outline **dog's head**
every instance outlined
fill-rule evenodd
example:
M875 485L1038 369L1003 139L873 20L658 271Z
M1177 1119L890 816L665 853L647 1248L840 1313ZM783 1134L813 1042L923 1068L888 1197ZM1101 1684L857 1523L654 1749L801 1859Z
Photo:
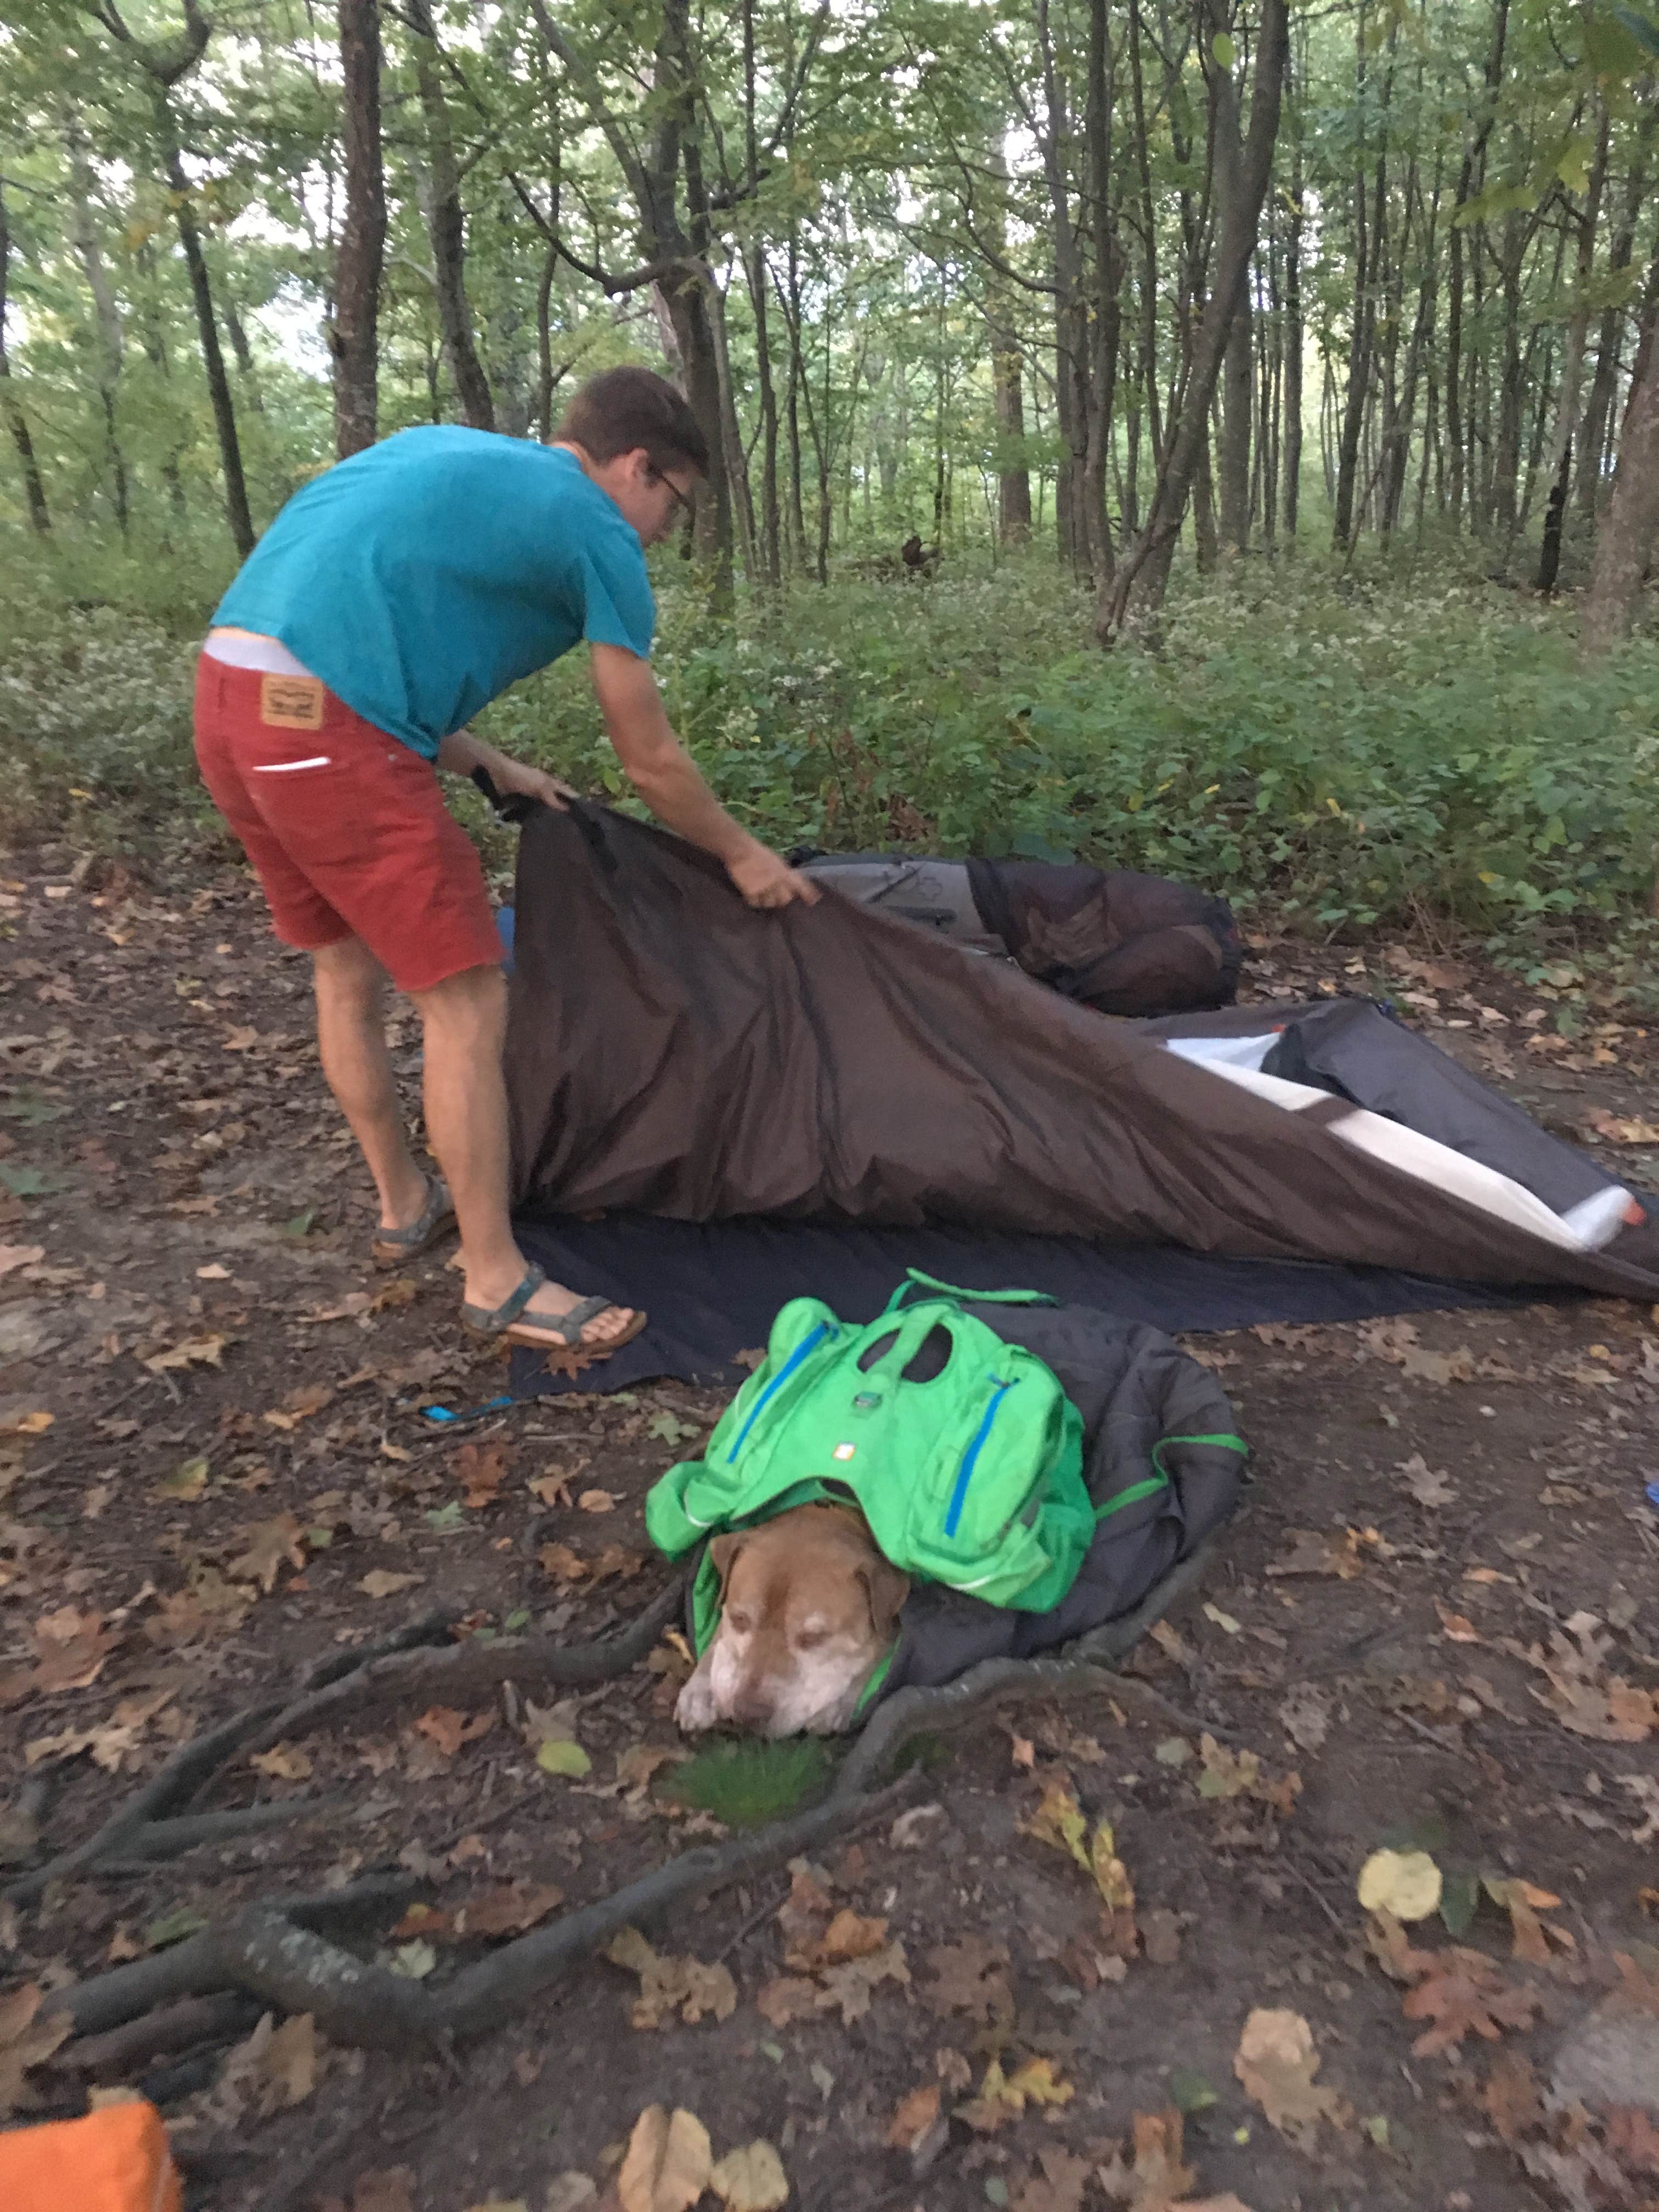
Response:
M722 1612L719 1628L700 1668L714 1718L776 1738L803 1732L833 1733L848 1725L864 1686L892 1642L909 1582L880 1555L862 1518L836 1507L811 1504L792 1509L754 1530L715 1537L709 1553L721 1581Z

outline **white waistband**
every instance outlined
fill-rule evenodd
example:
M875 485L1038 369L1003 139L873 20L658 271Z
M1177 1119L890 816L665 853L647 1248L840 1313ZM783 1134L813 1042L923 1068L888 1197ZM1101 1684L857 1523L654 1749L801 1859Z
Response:
M224 665L276 674L309 678L311 672L276 639L222 629L210 630L203 647L204 653Z

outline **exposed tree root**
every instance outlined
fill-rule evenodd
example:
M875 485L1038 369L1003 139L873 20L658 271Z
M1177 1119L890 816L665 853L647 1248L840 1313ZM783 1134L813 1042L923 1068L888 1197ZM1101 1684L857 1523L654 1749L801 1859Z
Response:
M155 2059L191 2050L200 2044L247 2033L258 2019L257 2004L240 1991L183 1998L156 2008L102 2034L78 2036L53 2057L54 2067L91 2077L118 2079Z
M301 1735L321 1725L337 1726L374 1710L414 1699L454 1703L512 1680L517 1686L576 1688L598 1685L629 1671L648 1653L680 1608L683 1579L666 1585L644 1613L622 1634L586 1644L560 1645L545 1638L471 1639L436 1650L421 1650L374 1657L334 1680L275 1711L266 1709L246 1740L250 1751Z
M181 1998L211 1995L241 1986L222 1950L222 1933L208 1928L170 1948L89 1979L50 1992L42 2006L45 2013L68 2012L79 2036L98 2036ZM418 1886L414 1876L401 1872L371 1875L340 1889L308 1897L269 1900L266 1909L279 1909L296 1928L340 1933L400 1914ZM65 2050L65 2063L73 2063L73 2045Z
M900 1753L919 1735L951 1729L998 1702L1102 1687L1101 1678L1205 1567L1205 1551L1172 1571L1142 1607L1047 1658L988 1660L945 1687L902 1689L880 1705L846 1754L823 1800L757 1832L684 1852L620 1889L496 1949L434 1990L362 1960L330 1936L386 1900L386 1885L362 1884L331 1899L258 1902L168 1952L60 1994L83 2033L109 2027L153 2005L184 1996L236 1989L287 2012L309 2012L332 2042L447 2055L455 2041L479 2035L532 2001L625 1924L653 1923L674 1907L777 1867L872 1817L902 1794L908 1778L892 1778ZM508 1680L570 1686L611 1678L650 1649L680 1594L667 1589L629 1632L605 1644L560 1651L499 1644L380 1657L277 1711L266 1705L232 1723L239 1747L261 1730L266 1741L404 1696L433 1694L435 1669L447 1691L477 1689Z
M79 2034L95 2038L161 2005L236 1990L289 2013L308 2012L334 2043L448 2056L455 2042L483 2033L542 1994L623 1926L652 1923L698 1897L770 1870L875 1816L904 1792L908 1778L893 1773L902 1750L920 1735L951 1729L999 1702L1103 1688L1102 1678L1206 1568L1207 1546L1170 1573L1139 1609L1044 1658L987 1660L947 1686L902 1688L878 1706L819 1802L757 1831L684 1852L629 1884L487 1954L434 1990L361 1958L333 1938L403 1904L414 1886L407 1877L377 1877L321 1898L261 1900L168 1950L54 1995L52 2004L71 2012ZM537 1639L420 1648L375 1649L306 1682L295 1700L260 1704L185 1748L88 1843L26 1878L30 1895L62 1874L100 1863L118 1850L143 1854L146 1836L185 1831L204 1841L247 1831L245 1815L172 1815L234 1753L406 1698L472 1694L503 1683L573 1687L616 1678L645 1656L679 1604L684 1584L669 1585L623 1635L585 1646L560 1648ZM1174 1713L1155 1692L1148 1701Z

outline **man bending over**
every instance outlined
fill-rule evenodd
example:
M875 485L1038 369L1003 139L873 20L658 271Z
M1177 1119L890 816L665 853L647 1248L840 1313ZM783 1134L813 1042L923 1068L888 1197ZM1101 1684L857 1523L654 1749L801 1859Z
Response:
M434 770L486 770L498 789L561 806L568 787L469 735L464 725L497 694L586 641L607 733L633 786L662 823L722 860L738 892L756 908L816 899L815 889L727 816L673 734L647 662L656 615L641 549L666 537L709 465L706 444L685 402L662 378L624 368L593 378L571 401L552 447L454 426L410 428L332 467L286 504L220 604L198 669L195 743L204 780L260 877L279 938L313 954L321 1065L375 1181L380 1207L374 1256L388 1266L421 1254L458 1224L465 1275L463 1322L476 1331L544 1348L577 1344L607 1352L639 1333L646 1316L551 1282L519 1253L508 1218L502 951L476 849L445 808ZM428 1181L409 1151L383 1036L386 976L412 998L423 1022L425 1124L442 1176Z

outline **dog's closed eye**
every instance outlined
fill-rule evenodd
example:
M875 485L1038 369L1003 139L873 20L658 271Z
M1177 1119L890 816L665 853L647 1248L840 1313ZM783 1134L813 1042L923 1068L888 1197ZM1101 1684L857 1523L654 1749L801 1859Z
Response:
M726 1623L730 1629L737 1634L746 1635L752 1631L754 1625L753 1618L744 1610L728 1607L726 1615Z

